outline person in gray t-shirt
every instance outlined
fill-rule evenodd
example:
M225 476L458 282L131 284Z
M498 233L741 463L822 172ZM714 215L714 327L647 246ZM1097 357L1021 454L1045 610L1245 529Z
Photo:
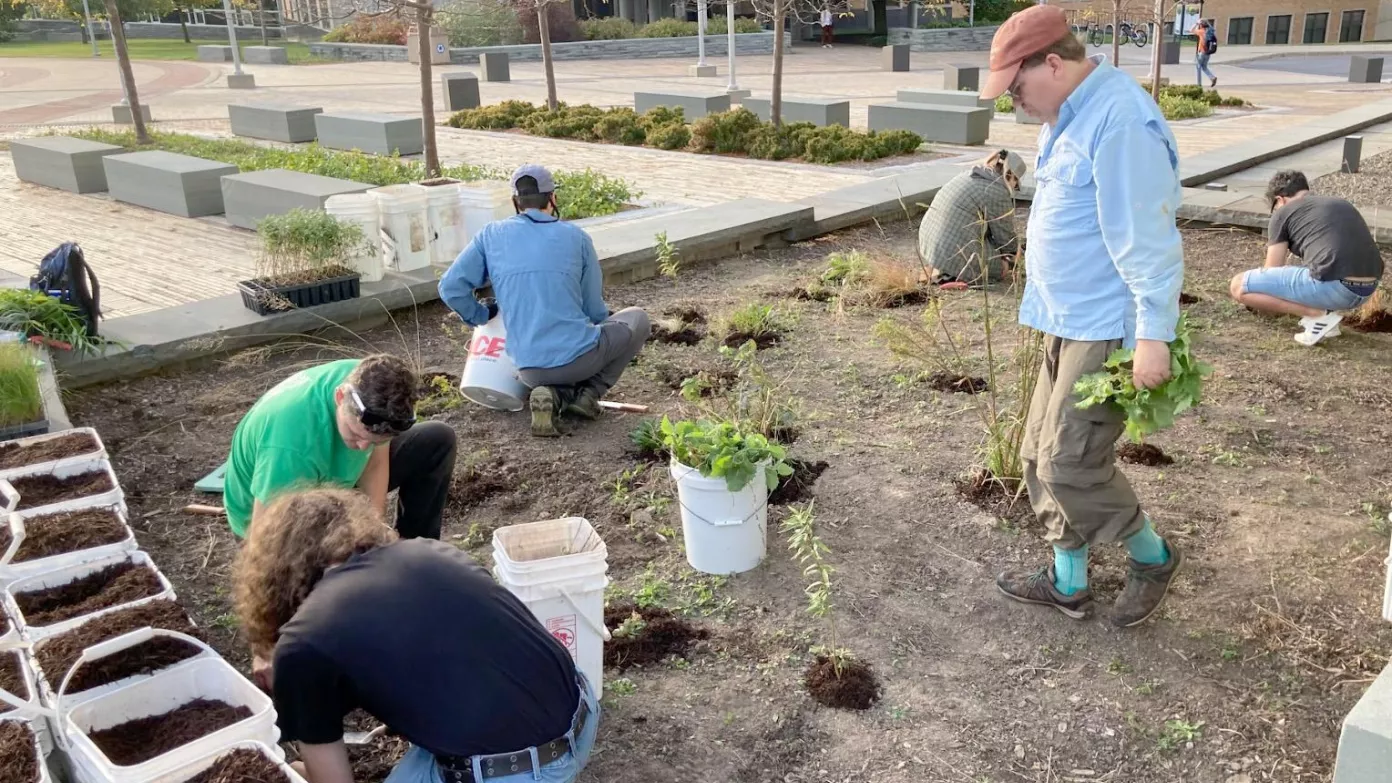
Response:
M1243 272L1232 279L1229 291L1235 300L1257 311L1301 316L1302 331L1294 340L1308 346L1339 334L1340 312L1357 308L1373 294L1384 271L1382 256L1369 228L1357 208L1343 199L1309 194L1309 183L1301 171L1280 171L1270 179L1266 195L1272 211L1268 234L1268 248L1264 267ZM1301 266L1286 265L1292 253L1304 262Z

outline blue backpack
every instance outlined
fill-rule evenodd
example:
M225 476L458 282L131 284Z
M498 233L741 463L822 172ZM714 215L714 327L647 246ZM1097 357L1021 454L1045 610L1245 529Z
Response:
M76 309L78 315L84 321L89 338L98 335L98 321L101 316L100 305L100 286L97 277L85 260L82 249L76 243L68 242L48 253L40 263L38 274L29 279L30 290L43 292Z

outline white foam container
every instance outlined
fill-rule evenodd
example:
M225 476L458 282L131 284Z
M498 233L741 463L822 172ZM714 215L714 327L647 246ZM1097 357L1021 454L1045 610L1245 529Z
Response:
M607 547L589 522L579 516L498 528L493 535L494 577L529 608L541 623L570 653L576 665L595 687L597 696L603 696L603 643L610 638L604 623L604 591L607 584Z
M725 575L748 571L758 566L767 554L767 486L764 472L768 466L761 465L752 480L739 492L731 492L724 478L703 477L698 469L684 465L674 459L670 464L670 472L678 487L678 496L687 560L694 569L708 574Z
M519 411L526 407L529 391L520 378L517 366L506 350L506 332L502 316L498 315L484 325L474 329L469 342L469 353L460 381L460 393L471 402L493 410L512 412Z
M39 769L38 783L53 783L53 778L45 761L47 753L44 749L39 732L33 723L20 719L5 715L0 717L0 723L11 722L23 722L28 723L30 729L34 736L35 749L38 755Z
M78 692L64 691L62 701L65 708L70 708L94 699L123 687L155 676L164 671L207 658L221 658L219 654L209 646L193 637L162 629L149 628L151 635L174 635L202 648L199 654L152 673L136 675ZM58 691L67 672L53 672L53 682L39 664L37 652L48 639L43 639L33 646L34 652L31 657L39 701L45 708L56 709L58 704ZM83 653L92 653L93 657L100 657L101 645L119 637L112 637L95 646L84 648ZM100 615L90 615L82 618L84 622L88 619Z
M381 226L378 199L369 193L331 195L325 202L325 211L342 221L356 223L361 227L365 240L363 249L351 260L352 268L359 273L361 282L377 282L382 280L385 273L380 232Z
M102 458L74 458L46 468L27 468L8 476L5 480L11 482L21 478L39 475L50 475L60 478L66 478L94 471L104 471L111 480L113 489L104 492L36 507L18 510L14 512L24 517L36 516L110 505L118 506L123 514L127 511L123 491L108 459Z
M53 635L75 628L87 620L107 614L120 609L143 605L163 598L172 599L176 597L172 585L154 564L148 554L139 549L67 566L58 570L18 579L5 587L4 597L12 610L16 612L20 633L32 643ZM162 588L159 593L45 626L32 625L26 621L16 599L17 594L63 585L127 560L154 570Z
M515 213L507 183L493 182L491 183L476 183L471 186L464 186L459 189L459 195L463 216L462 242L461 249L466 246L488 222L509 218Z
M452 264L463 248L465 232L463 207L460 195L461 181L451 179L441 179L438 184L422 185L427 191L427 214L430 233L430 255L432 264L446 267Z
M46 514L30 516L12 515L9 523L12 545L6 552L0 554L0 588L18 579L62 569L69 566L118 555L133 551L137 548L136 540L122 508L118 503L105 506L89 507L109 510L119 518L125 529L125 535L121 540L108 544L20 562L10 562L11 558L18 548L17 542L23 543L25 529L32 521L50 515Z
M68 751L76 783L147 783L183 769L203 758L245 741L261 742L271 749L278 746L279 734L271 699L221 658L205 658L178 665L70 708L60 694L58 742ZM117 766L92 742L88 734L134 720L169 712L197 699L213 699L235 706L247 706L252 716L137 765ZM142 632L135 632L92 648L105 655L119 648L116 644Z
M46 470L73 462L86 462L104 459L108 456L102 440L94 428L77 428L10 441L6 444L16 444L22 447L60 438L74 434L88 434L97 441L97 449L88 453L0 470L0 481L14 475L23 475L36 471Z
M369 191L377 200L380 217L384 260L387 267L399 272L409 272L430 266L430 231L428 215L428 188L415 184L401 184L376 188Z
M283 754L278 747L273 748L262 742L244 741L235 743L206 755L176 771L153 779L150 783L187 783L188 780L211 767L215 762L225 755L235 750L242 749L254 750L274 762L290 783L307 783L283 760Z

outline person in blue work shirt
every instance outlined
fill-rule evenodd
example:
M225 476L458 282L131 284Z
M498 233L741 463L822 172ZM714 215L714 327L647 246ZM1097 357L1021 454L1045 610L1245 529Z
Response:
M603 299L603 278L593 241L583 229L558 219L554 179L549 171L538 165L523 165L511 177L516 216L484 226L444 275L438 288L443 301L467 323L478 327L500 314L508 335L505 350L519 368L519 377L530 389L531 434L550 438L562 434L561 413L592 420L600 415L599 400L614 386L650 336L650 321L640 308L627 308L611 315ZM490 283L497 301L480 302L474 292Z
M1170 378L1170 342L1174 339L1183 272L1181 238L1174 221L1181 194L1176 143L1156 104L1132 77L1098 57L1089 59L1060 7L1037 5L1012 16L996 31L990 54L990 74L980 95L992 99L1008 92L1017 106L1042 122L1035 169L1036 187L1026 234L1027 285L1020 307L1020 323L1045 333L1045 355L1029 410L1021 455L1030 501L1054 550L1053 564L1037 569L1008 570L997 577L1000 590L1014 600L1053 607L1071 618L1085 619L1092 603L1087 580L1089 546L1124 541L1130 553L1128 580L1110 619L1123 628L1142 623L1159 608L1182 563L1180 550L1157 534L1125 477L1115 467L1114 443L1124 429L1124 413L1114 405L1078 409L1074 385L1083 376L1103 369L1104 361L1120 347L1134 347L1133 380L1138 388L1155 388Z

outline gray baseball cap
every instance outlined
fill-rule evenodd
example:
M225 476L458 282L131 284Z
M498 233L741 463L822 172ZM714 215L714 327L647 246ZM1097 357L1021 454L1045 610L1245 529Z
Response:
M534 194L530 193L521 193L518 189L519 180L530 177L535 180L537 188L536 194L552 193L556 188L552 174L544 167L534 164L525 164L516 169L510 179L513 194L517 196Z
M1017 179L1023 178L1027 170L1025 161L1019 155L1012 151L1007 151L1004 163L1004 170L1013 174Z

